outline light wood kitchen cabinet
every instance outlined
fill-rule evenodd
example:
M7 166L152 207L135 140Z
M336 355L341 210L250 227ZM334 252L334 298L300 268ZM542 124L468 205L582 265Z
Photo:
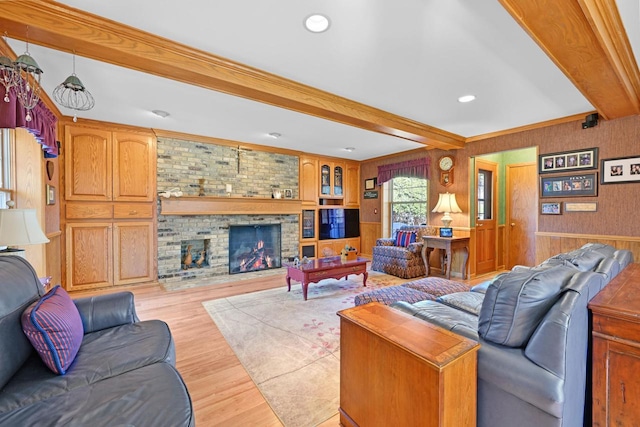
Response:
M344 163L338 162L327 162L321 160L319 168L320 170L320 198L344 198L344 189L345 167Z
M66 290L86 289L154 281L156 273L155 255L156 175L156 144L154 136L142 132L126 131L69 125L65 129L64 160L65 168L64 181L66 233Z
M345 176L344 183L345 181L344 196L344 205L347 207L358 207L360 203L360 168L358 164L348 163L345 166Z
M309 157L303 156L300 159L300 199L304 202L310 202L314 204L318 203L318 159Z
M112 286L113 282L113 249L112 222L92 222L90 223L67 223L66 228L66 291Z
M66 227L67 245L67 274L66 289L70 291L96 288L152 281L154 277L154 225L152 221L136 222L126 222L96 222L68 223Z
M150 281L154 279L154 226L153 222L146 221L144 222L118 222L114 223L113 235L114 243L114 284L119 285L130 284Z
M155 199L155 167L156 157L155 142L152 136L130 132L111 132L107 130L76 126L65 126L65 199L69 201L128 201L151 202Z

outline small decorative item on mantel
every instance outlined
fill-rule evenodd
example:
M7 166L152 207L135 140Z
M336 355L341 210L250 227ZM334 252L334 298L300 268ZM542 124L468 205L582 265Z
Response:
M342 262L356 260L357 258L357 252L355 248L348 246L350 245L345 245L344 249L340 252Z
M204 189L205 180L204 178L200 178L199 181L199 196L205 196L205 187Z

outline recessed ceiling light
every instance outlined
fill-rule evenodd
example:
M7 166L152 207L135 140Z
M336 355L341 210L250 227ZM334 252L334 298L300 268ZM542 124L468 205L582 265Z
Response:
M344 148L345 151L352 152L355 150L355 147L348 147Z
M171 115L167 112L162 110L152 110L152 113L158 116L158 117L165 118Z
M466 95L458 98L458 101L462 103L467 103L472 101L476 99L477 98L473 95Z
M312 14L305 19L304 24L306 29L311 32L316 33L320 33L325 31L329 28L330 24L329 18L324 15L320 14Z
M268 136L274 139L277 139L282 136L280 133L274 132L272 132L268 134Z

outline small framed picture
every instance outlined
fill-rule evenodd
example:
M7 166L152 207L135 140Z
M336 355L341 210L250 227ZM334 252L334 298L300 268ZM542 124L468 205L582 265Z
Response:
M377 178L371 178L365 180L365 190L374 190L376 186L377 180Z
M49 205L55 205L55 187L47 184L46 187L46 204Z
M602 159L601 174L601 184L629 183L640 182L640 156L635 156L633 157L629 157L606 159Z
M281 191L283 191L283 194L284 198L288 199L292 199L293 198L293 194L291 189L285 189Z
M574 197L597 196L597 187L598 183L597 176L597 172L584 173L571 175L553 176L541 176L540 181L540 193L542 198L552 197L556 198L561 197Z
M598 147L591 148L577 151L566 152L550 153L539 155L538 166L538 170L539 174L576 171L577 170L590 170L598 168Z
M546 215L560 215L562 214L561 203L559 202L545 202L541 203L541 214Z
M597 212L597 202L564 202L564 206L565 212Z

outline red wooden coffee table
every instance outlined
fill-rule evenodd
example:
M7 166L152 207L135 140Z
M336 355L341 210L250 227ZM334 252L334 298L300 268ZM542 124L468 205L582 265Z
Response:
M291 289L291 279L301 282L303 291L304 300L307 300L307 292L309 283L316 283L321 280L329 278L340 279L351 274L363 274L363 284L365 287L368 275L365 264L371 260L357 256L356 260L346 261L342 261L339 255L334 257L322 258L311 260L307 263L296 265L286 262L282 264L287 267L287 273L286 280L289 292Z

